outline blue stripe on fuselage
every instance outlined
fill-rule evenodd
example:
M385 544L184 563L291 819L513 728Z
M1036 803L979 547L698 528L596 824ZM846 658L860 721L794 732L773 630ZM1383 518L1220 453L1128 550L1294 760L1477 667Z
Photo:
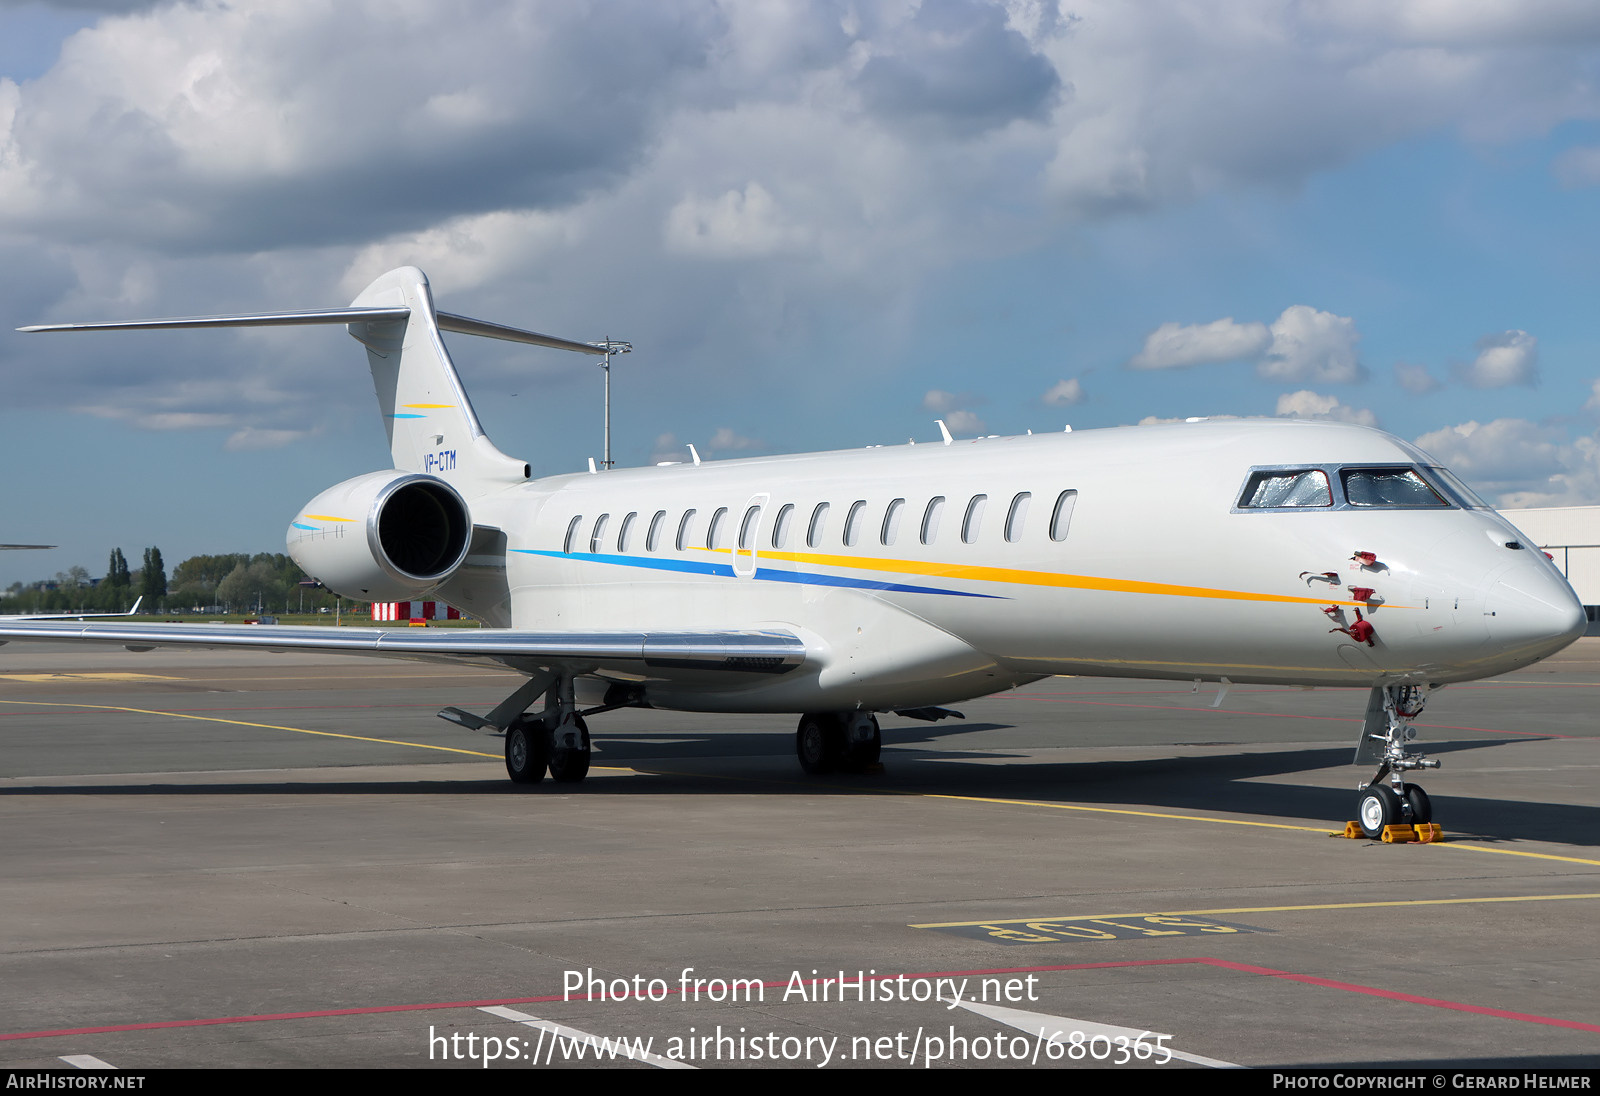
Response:
M817 574L758 567L752 577L757 580L860 589L966 597L1005 599L994 595L843 576ZM664 558L647 558L621 555L522 549L512 549L515 553L589 562L732 578L736 576L731 564Z

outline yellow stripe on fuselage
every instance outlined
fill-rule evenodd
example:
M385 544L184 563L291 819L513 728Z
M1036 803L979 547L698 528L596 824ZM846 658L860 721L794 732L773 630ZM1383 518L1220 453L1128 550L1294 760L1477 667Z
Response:
M1168 596L1297 604L1334 605L1367 608L1368 602L1264 593L1134 580L942 562L760 550L757 559L853 570L866 570L954 579L1045 587L1056 587ZM710 549L720 554L731 554L732 549ZM1405 608L1386 604L1385 608Z

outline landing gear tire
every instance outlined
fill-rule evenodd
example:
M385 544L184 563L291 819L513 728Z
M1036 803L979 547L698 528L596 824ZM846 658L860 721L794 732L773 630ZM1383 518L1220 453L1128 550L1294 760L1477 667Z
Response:
M879 761L881 753L881 731L875 716L867 716L870 727L870 736L863 738L851 737L844 747L843 763L846 768L857 771L863 770Z
M1414 825L1423 825L1431 823L1432 817L1431 801L1423 789L1418 785L1406 784L1404 788L1403 801L1408 810L1410 823Z
M1371 840L1381 838L1385 826L1399 824L1401 818L1401 806L1399 798L1391 789L1380 784L1372 784L1362 793L1358 809L1358 820L1364 835Z
M549 734L542 722L519 717L507 727L505 739L505 762L509 778L516 784L537 784L543 780L550 757Z
M559 783L577 783L584 780L590 768L591 752L590 740L586 725L581 717L574 715L573 720L581 735L581 747L551 747L548 765L552 779Z
M807 714L800 719L796 734L796 754L802 769L810 775L821 775L833 772L844 758L844 728L836 717L830 714Z

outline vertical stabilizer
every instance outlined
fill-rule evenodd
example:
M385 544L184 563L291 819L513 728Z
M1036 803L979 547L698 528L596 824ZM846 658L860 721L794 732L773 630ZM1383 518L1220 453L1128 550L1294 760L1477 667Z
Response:
M350 322L348 332L366 347L379 407L389 438L394 468L439 476L468 498L529 478L529 465L500 452L487 437L444 345L427 277L413 266L391 270L370 284L352 303L352 308L408 308L408 318Z

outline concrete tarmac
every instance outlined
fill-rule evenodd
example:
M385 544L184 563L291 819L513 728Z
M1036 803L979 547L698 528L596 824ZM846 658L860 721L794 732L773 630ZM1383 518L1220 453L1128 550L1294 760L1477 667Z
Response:
M1360 771L1349 764L1365 699L1360 692L1234 686L1215 708L1216 687L1072 677L961 705L968 719L932 724L885 717L882 772L808 779L793 759L793 719L621 711L594 717L595 769L583 785L516 788L505 779L499 743L433 717L446 704L485 712L518 684L509 673L370 659L193 651L151 653L11 643L0 654L0 1067L417 1067L506 1069L806 1066L1132 1068L1366 1065L1596 1067L1600 1058L1600 639L1587 639L1528 671L1438 692L1419 722L1419 744L1445 766L1423 776L1446 842L1396 846L1329 836L1353 818Z

